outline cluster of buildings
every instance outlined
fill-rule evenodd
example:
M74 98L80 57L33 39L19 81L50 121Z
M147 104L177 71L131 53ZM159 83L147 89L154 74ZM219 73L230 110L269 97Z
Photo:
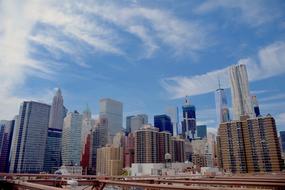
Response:
M123 103L107 98L101 99L99 103L99 117L94 119L88 106L81 114L77 111L68 112L64 105L63 97L60 88L56 92L51 105L33 101L26 101L21 104L19 113L13 120L0 122L0 172L25 173L38 173L42 172L53 173L60 168L64 168L69 171L76 171L85 174L108 175L156 175L169 174L173 175L185 172L201 172L203 167L219 168L225 172L239 173L262 172L272 172L282 170L284 163L281 153L285 148L285 132L280 132L280 139L283 149L281 150L274 118L269 115L261 116L256 96L250 95L246 69L245 65L238 65L230 68L229 72L231 84L233 119L231 119L225 91L219 86L215 93L217 117L219 125L217 134L207 132L207 125L197 125L196 109L186 96L182 110L182 122L179 121L178 107L168 108L165 114L155 115L153 125L149 123L147 114L139 114L126 117L126 126L123 128Z

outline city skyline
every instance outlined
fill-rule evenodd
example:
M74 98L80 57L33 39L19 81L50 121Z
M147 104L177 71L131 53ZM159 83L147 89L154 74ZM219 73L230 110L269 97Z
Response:
M71 111L78 110L81 114L88 102L94 116L99 114L99 99L106 97L121 101L124 105L124 117L143 113L147 114L151 123L154 115L164 114L167 107L179 107L181 120L181 108L184 96L189 95L192 103L196 107L197 117L197 125L205 124L210 128L217 128L214 93L218 86L218 80L221 79L221 87L225 89L230 111L232 105L227 74L228 67L237 63L243 63L247 64L251 93L257 96L262 116L269 113L276 118L278 130L285 130L285 88L282 82L285 78L285 58L283 53L285 49L284 20L284 1L261 1L248 3L245 9L242 2L228 3L221 1L214 5L210 1L198 2L192 2L182 1L179 5L172 1L161 2L139 1L124 1L120 4L113 1L106 5L103 1L65 4L61 7L50 2L28 3L15 5L4 0L0 7L0 21L8 20L0 27L0 66L3 76L0 85L0 111L1 119L11 119L17 114L21 102L33 100L50 104L54 93L54 86L62 89L66 108ZM85 32L86 36L81 36L81 31ZM124 11L130 14L122 14Z

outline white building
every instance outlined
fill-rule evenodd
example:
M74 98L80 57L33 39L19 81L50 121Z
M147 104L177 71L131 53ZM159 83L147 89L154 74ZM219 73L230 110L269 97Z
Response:
M100 118L106 118L108 121L108 128L109 142L112 143L112 140L116 133L120 132L122 130L123 126L123 106L121 102L107 98L105 98L100 100Z
M82 151L88 134L90 134L90 132L92 128L95 124L95 119L94 121L91 117L91 111L89 107L88 108L88 104L86 108L83 112L82 120L81 137L81 149Z
M242 65L237 65L233 66L229 69L229 73L231 84L232 105L233 109L233 115L235 120L239 120L241 115L248 115L253 118L253 109L249 88L248 77L246 67L245 65L241 64Z
M71 112L65 117L64 122L63 132L62 143L62 164L65 165L80 165L81 149L81 133L82 119L82 115L80 114L76 111L72 112Z
M126 119L126 123L127 127L126 125L127 131L128 133L132 132L133 133L139 129L145 124L148 124L148 116L145 114L139 114L135 116L128 116Z

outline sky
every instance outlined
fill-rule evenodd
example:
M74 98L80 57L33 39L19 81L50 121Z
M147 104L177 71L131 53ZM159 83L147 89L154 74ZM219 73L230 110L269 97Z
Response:
M285 129L285 0L256 0L252 1L244 0L203 0L166 0L162 1L148 0L141 1L137 0L104 1L98 0L67 1L48 0L44 1L30 0L0 0L0 68L1 74L0 87L0 119L11 119L18 113L21 102L25 100L33 100L50 104L56 88L61 88L65 105L69 111L77 110L82 112L88 103L95 118L99 113L99 99L106 97L121 101L124 107L124 116L142 113L148 114L151 122L153 115L164 114L167 107L178 106L180 110L186 95L190 97L191 104L196 106L198 124L206 124L212 132L218 127L215 110L214 92L218 87L218 79L226 90L229 107L231 107L231 96L229 88L228 67L242 63L247 65L251 93L257 95L262 115L269 113L275 117L279 131Z

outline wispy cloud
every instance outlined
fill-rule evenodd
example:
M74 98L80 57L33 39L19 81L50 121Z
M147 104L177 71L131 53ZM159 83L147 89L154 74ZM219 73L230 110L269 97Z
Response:
M241 0L237 1L233 0L218 0L214 1L208 0L198 6L195 10L195 12L199 14L203 14L217 10L221 10L221 8L223 8L225 13L228 15L232 16L238 22L242 21L243 22L255 27L256 26L267 23L274 20L274 19L279 18L282 14L282 8L277 3L277 2L282 3L281 1L273 1L257 0L253 1ZM227 11L229 9L232 11Z
M179 76L161 79L162 86L169 92L172 98L180 98L186 95L197 95L212 92L217 89L217 83L218 79L220 79L224 88L230 87L228 76L228 67L221 69L212 71L205 74L197 75L188 77L182 76L184 77ZM239 60L237 64L246 64L250 81L255 81L264 79L279 75L285 73L285 53L285 42L281 41L269 45L264 48L260 49L257 56L257 60L251 57Z
M283 93L279 93L281 94L278 94L270 96L263 98L262 98L258 101L262 102L265 102L277 100L285 100L285 94Z
M143 57L148 58L152 56L162 45L172 48L174 52L193 52L201 50L207 46L205 42L207 34L202 25L196 22L187 22L176 17L170 11L156 9L130 4L119 4L114 1L106 3L105 1L83 1L79 2L71 1L57 1L53 0L45 1L29 0L31 1L0 1L0 66L1 70L0 91L0 115L3 117L11 117L15 114L19 104L23 99L23 97L17 97L14 92L18 87L25 84L25 80L28 75L50 79L54 78L61 69L63 64L61 58L63 56L72 57L73 62L84 68L89 68L83 57L88 53L94 55L102 53L123 56L128 56L129 52L125 52L124 46L129 43L129 39L125 35L125 33L139 39L142 44ZM38 51L42 49L47 51Z

